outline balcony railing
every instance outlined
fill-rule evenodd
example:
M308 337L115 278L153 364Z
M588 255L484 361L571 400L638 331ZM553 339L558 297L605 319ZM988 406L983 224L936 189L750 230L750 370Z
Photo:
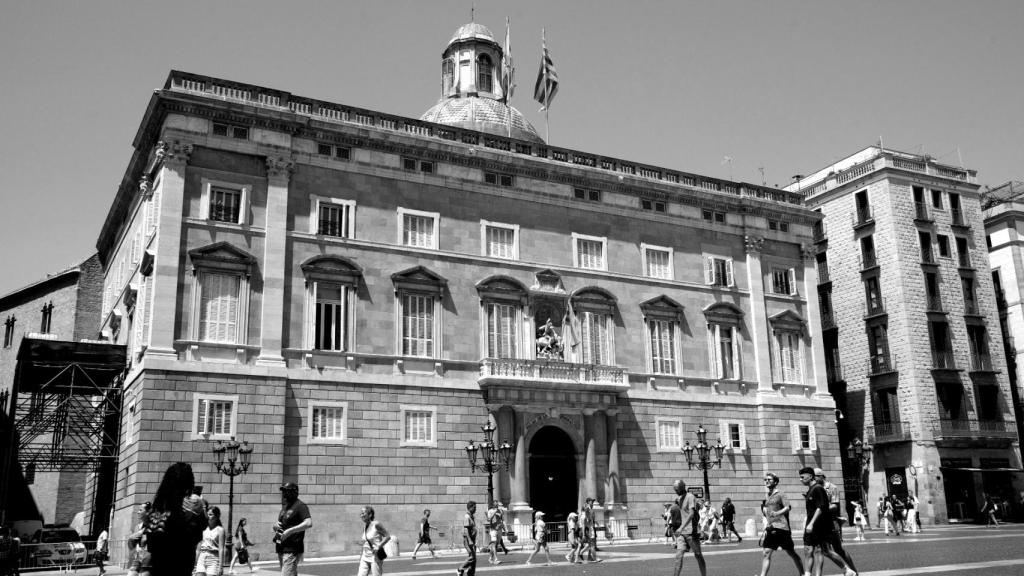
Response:
M925 264L932 264L932 265L936 264L934 253L930 249L926 250L922 249L921 252L921 262Z
M947 370L955 370L956 368L954 355L952 351L942 350L932 350L932 369Z
M981 372L990 372L994 371L991 355L977 353L971 355L971 363L972 371Z
M813 241L816 243L820 242L824 242L828 238L827 231L824 221L821 221L814 225L813 232Z
M960 268L973 268L969 251L958 252L958 264Z
M320 219L318 224L318 234L321 235L339 237L343 236L343 230L342 223L338 220L324 219Z
M964 419L940 419L933 423L932 429L936 437L945 438L1000 438L1011 439L1017 437L1016 425L1013 421L1001 420L984 420L980 421Z
M1017 436L1016 423L1012 421L996 420L979 420L978 425L979 431L981 435L986 437L1009 438L1013 438Z
M821 311L821 320L822 328L826 330L831 329L836 327L835 314L831 311Z
M944 310L940 296L935 295L927 296L927 312L943 312Z
M976 300L966 300L964 303L964 313L967 315L980 315L980 308Z
M818 266L818 283L823 284L831 282L830 272L828 266Z
M909 427L903 422L886 422L884 423L876 423L874 426L874 443L896 442L910 439Z
M627 373L624 369L614 366L570 363L566 362L522 359L501 359L487 358L480 363L480 382L508 381L563 383L572 383L588 385L603 385L628 386Z
M951 208L951 221L952 226L967 227L967 226L962 209L958 208Z
M861 269L866 270L877 266L878 264L876 255L873 253L869 253L867 254L862 254L861 259Z
M977 436L977 431L972 429L972 421L965 419L941 419L933 423L933 431L936 435L947 438L967 438Z
M895 372L896 370L895 362L887 355L875 355L870 357L870 375L877 375Z
M924 202L915 202L915 219L923 221L931 221L932 219L929 212L928 205Z
M872 210L870 206L857 206L854 218L854 227L858 227L866 225L874 221Z
M828 383L833 383L840 382L844 381L842 366L837 363L834 365L826 365L826 369L827 379Z
M867 318L881 315L886 313L884 298L879 297L879 298L872 300L868 300L865 305L865 318Z

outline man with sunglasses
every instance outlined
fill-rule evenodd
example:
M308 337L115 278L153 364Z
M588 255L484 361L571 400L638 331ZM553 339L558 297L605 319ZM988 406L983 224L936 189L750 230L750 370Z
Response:
M789 519L789 514L791 507L778 487L780 478L771 472L765 474L764 479L767 496L762 505L762 513L765 517L766 527L762 541L763 557L760 576L767 576L769 571L773 552L781 547L793 560L796 566L798 576L802 576L804 572L803 563L794 546Z

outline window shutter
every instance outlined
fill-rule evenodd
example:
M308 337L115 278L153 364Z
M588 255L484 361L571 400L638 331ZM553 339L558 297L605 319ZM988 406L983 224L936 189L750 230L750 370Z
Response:
M789 278L789 282L790 294L793 295L799 294L798 293L794 268L789 268L787 272Z
M811 451L817 451L816 436L815 426L812 422L812 424L808 424L809 432L809 443Z
M200 399L197 406L196 423L196 429L198 434L203 434L207 433L207 405L208 401L204 399Z
M726 280L725 285L730 287L734 286L733 261L731 258L725 261L726 275Z
M711 257L705 257L705 283L712 286L715 282L715 272L714 259Z
M747 441L745 431L745 423L741 420L739 423L739 429L741 449L743 450L747 449Z
M708 340L709 362L709 376L712 378L721 378L721 372L718 357L718 331L716 325L708 324Z
M720 419L719 424L719 441L725 440L724 444L731 450L731 437L729 433L729 422Z
M797 454L801 450L801 446L799 428L799 424L792 422L790 423L791 433L791 444L792 452Z

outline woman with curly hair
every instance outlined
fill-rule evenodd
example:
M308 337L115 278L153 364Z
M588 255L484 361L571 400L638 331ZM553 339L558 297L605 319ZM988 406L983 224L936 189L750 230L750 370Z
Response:
M168 468L154 497L145 521L144 534L148 555L147 562L139 568L139 576L191 576L196 556L195 551L208 521L202 505L188 499L194 486L194 476L191 466L184 462L177 462Z

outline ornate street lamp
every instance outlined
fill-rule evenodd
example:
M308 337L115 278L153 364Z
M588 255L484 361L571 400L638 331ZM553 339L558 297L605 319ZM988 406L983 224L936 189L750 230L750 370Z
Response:
M212 450L215 458L217 470L229 477L228 526L226 531L225 552L229 561L232 549L234 478L249 469L251 456L254 448L249 446L247 441L239 442L232 438L227 442L218 441Z
M697 468L703 470L704 489L705 499L710 501L710 489L708 475L708 470L716 466L721 467L722 455L725 449L720 440L713 446L707 443L707 432L701 424L696 431L697 437L697 443L695 447L690 445L688 440L680 451L685 455L689 469ZM714 449L714 461L711 460L711 453ZM696 451L696 460L693 458Z
M858 490L863 504L866 508L867 504L863 488L863 475L868 469L871 458L872 449L872 445L862 442L857 436L848 446L846 450L848 459L856 465Z
M493 472L508 469L512 450L512 446L507 439L499 445L494 444L493 437L496 428L489 422L481 428L484 435L484 441L476 446L471 439L465 449L469 460L472 472L480 471L488 474L487 498L487 508L494 501L493 492ZM481 459L479 465L476 458L479 452Z

